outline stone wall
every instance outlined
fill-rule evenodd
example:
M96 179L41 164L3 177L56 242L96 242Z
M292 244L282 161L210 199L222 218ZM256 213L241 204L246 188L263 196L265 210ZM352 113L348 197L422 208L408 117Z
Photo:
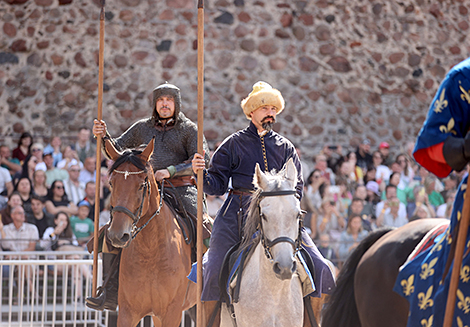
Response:
M279 118L275 129L290 138L310 159L324 143L338 143L351 149L364 137L370 138L374 149L380 141L388 141L397 152L407 142L415 139L436 89L450 67L469 56L470 44L468 39L470 2L462 0L445 1L331 0L225 0L209 1L205 0L205 134L211 145L248 124L238 105L257 80L264 80L280 90L286 99L286 109ZM25 130L44 137L54 134L71 137L83 123L91 127L97 105L99 26L99 4L97 0L3 0L0 4L2 31L0 42L0 134L6 140L13 141ZM103 114L112 135L117 135L138 119L149 115L151 89L166 80L182 88L184 112L195 121L197 116L197 17L196 0L115 0L106 2L105 63Z

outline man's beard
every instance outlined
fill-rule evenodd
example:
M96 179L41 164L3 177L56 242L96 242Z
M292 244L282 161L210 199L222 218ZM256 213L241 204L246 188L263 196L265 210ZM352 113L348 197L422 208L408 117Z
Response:
M267 117L263 118L261 122L262 124L263 129L264 129L269 132L270 131L272 130L273 125L275 122L275 118L271 116L265 116ZM271 121L267 121L270 117L273 120Z

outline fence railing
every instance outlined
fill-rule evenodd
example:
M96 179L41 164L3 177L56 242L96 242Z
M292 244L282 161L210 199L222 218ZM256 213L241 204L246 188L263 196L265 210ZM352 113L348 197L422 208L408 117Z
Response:
M1 284L1 301L0 326L112 326L116 323L116 313L96 311L88 308L85 304L85 298L92 294L92 267L93 261L86 252L3 252L4 257L17 259L0 260ZM182 327L194 327L188 316L183 313ZM140 322L140 326L154 327L152 320L147 317ZM101 284L101 260L98 260L98 284ZM75 258L79 255L80 259L66 259L71 256ZM35 259L27 259L27 257L35 257Z

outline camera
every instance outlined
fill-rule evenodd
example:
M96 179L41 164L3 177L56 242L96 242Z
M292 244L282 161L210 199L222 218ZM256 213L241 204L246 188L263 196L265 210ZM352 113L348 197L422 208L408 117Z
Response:
M333 150L337 150L338 148L338 146L336 145L332 145L328 146L328 149Z

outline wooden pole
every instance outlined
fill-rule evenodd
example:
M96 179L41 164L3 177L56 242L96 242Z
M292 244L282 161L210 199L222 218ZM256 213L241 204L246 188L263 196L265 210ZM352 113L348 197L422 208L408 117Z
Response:
M204 0L198 0L198 5L197 58L197 81L198 85L197 89L198 105L198 121L197 150L199 154L204 154L203 141L203 121L204 117L203 113L204 109ZM197 174L197 187L198 191L197 196L197 327L203 327L203 314L201 297L203 284L202 267L203 245L203 171L199 170Z
M100 179L101 175L100 171L101 163L101 145L102 139L101 135L97 137L96 154L96 179L95 186L96 184L95 199L94 226L94 240L93 271L92 290L95 298L97 295L98 248L99 212L100 214ZM102 121L103 84L104 58L104 44L105 22L105 13L104 9L105 5L105 0L101 0L100 23L99 50L99 70L98 93L98 108L97 119Z
M444 327L451 327L453 322L456 299L456 294L460 277L460 273L461 269L468 231L470 219L470 194L467 180L467 188L464 195L464 202L461 219L458 232L456 241L456 245L453 265L446 306L444 321Z

